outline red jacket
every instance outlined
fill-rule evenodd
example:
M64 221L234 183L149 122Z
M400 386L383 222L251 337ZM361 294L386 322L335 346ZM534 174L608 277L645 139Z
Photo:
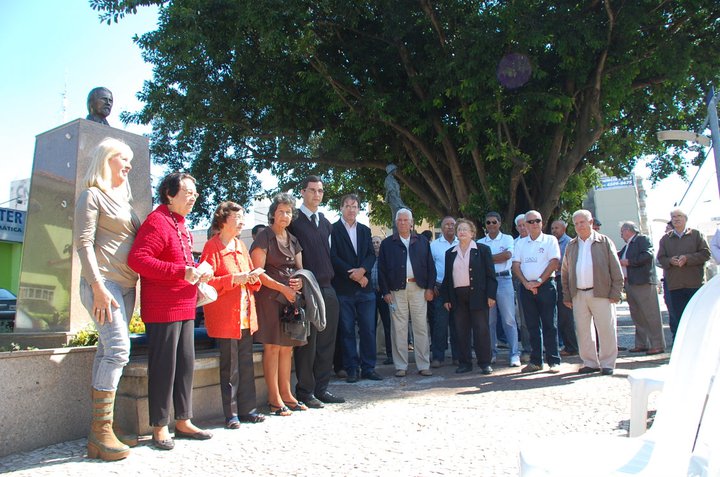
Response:
M219 235L215 235L205 244L201 258L201 262L206 261L213 267L214 277L208 283L218 291L218 299L214 302L204 306L205 324L209 336L215 338L226 338L241 339L241 303L246 302L246 312L252 335L258 328L255 304L254 291L260 290L261 285L259 281L254 284L238 285L232 285L232 273L251 271L254 267L246 247L242 241L235 239L235 250L229 251L220 239Z
M163 323L190 320L195 318L195 312L197 296L197 287L184 280L187 260L192 260L184 216L173 214L183 235L183 243L186 257L183 257L183 250L177 230L166 205L161 205L150 213L138 232L128 257L128 265L141 276L141 318L146 323Z

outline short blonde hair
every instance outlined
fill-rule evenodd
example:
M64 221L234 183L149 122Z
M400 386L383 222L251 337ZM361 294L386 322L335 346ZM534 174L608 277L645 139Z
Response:
M121 155L131 160L134 156L131 148L125 143L119 140L112 138L104 138L95 149L84 178L84 183L87 188L95 187L107 193L111 188L111 173L108 161L113 157L117 155ZM126 198L128 201L132 200L132 196L129 181L126 181L125 185L126 193Z
M457 236L457 233L458 227L463 224L468 226L470 228L472 235L473 240L477 235L477 228L475 224L471 221L463 218L459 218L456 222L455 227L455 232Z

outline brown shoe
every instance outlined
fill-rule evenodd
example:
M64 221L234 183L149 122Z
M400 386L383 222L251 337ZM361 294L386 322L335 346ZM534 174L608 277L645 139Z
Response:
M665 352L666 351L662 348L650 348L652 349L648 349L646 352L647 355L655 355L660 354Z
M629 352L634 353L638 353L647 352L648 350L648 348L637 347L629 349Z

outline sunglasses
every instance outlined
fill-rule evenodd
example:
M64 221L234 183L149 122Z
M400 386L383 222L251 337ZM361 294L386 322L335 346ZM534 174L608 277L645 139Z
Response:
M542 222L542 219L529 219L531 220L526 220L526 223L529 224L538 224Z
M491 225L491 224L493 225L498 224L498 221L491 221L489 220L484 223L487 225Z

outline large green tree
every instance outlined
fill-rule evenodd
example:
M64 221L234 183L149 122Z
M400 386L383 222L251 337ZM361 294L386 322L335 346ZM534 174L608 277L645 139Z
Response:
M670 150L655 139L656 130L698 127L705 115L704 92L720 71L720 3L716 0L523 0L476 1L388 0L89 0L108 24L144 5L160 6L158 29L137 39L146 60L154 65L154 75L139 94L146 107L124 119L152 125L153 160L174 169L190 170L209 194L204 204L230 196L246 200L258 187L253 171L269 168L280 180L281 189L294 185L307 173L320 173L331 196L352 190L363 191L381 220L389 215L382 198L386 164L396 163L404 199L425 218L449 214L475 217L492 208L509 215L533 207L547 217L576 206L599 172L628 174L638 158L651 154L657 178L682 170L686 144Z

